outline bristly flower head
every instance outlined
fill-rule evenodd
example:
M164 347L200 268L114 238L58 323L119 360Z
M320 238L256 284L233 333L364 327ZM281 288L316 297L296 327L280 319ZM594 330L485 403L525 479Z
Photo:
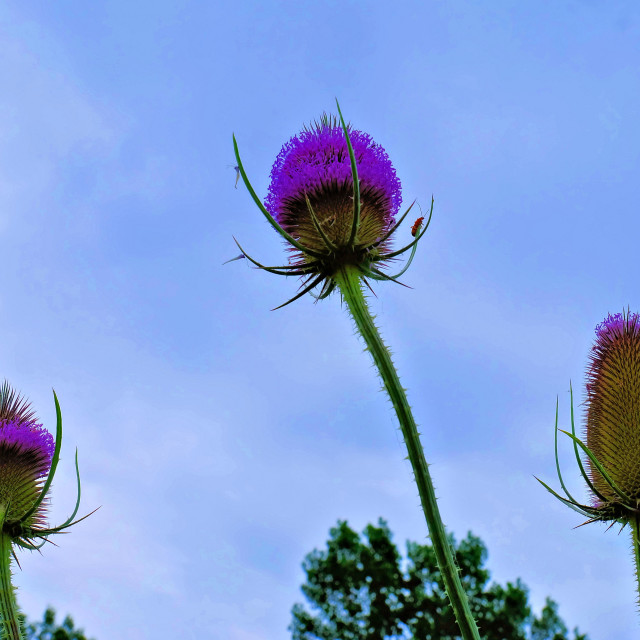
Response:
M320 122L294 136L283 146L271 170L271 183L265 204L267 209L285 230L311 248L322 252L325 248L325 243L313 224L307 199L330 240L337 246L344 246L349 238L353 217L353 180L349 151L344 132L336 119L325 115ZM380 239L393 222L402 202L400 182L385 150L367 134L349 129L349 135L357 165L360 183L361 215L358 237L359 244L367 246Z
M609 316L596 327L596 340L591 352L586 378L586 412L585 421L587 446L607 472L611 480L632 501L627 506L637 509L640 502L640 316L635 313L619 314ZM601 509L610 511L612 516L623 515L625 511L621 497L604 478L590 459L589 462L590 476L596 493L594 497Z
M397 281L413 259L417 245L428 225L431 216L419 234L422 218L414 225L415 237L406 247L394 252L390 250L390 239L413 205L396 221L395 217L402 202L400 182L385 150L366 133L352 129L343 119L338 105L339 118L326 115L287 142L278 155L272 169L268 195L264 204L258 198L246 175L234 136L234 147L239 171L250 194L269 222L288 243L294 253L290 265L266 267L247 255L239 244L242 253L238 258L247 258L258 267L279 275L304 277L303 290L285 305L321 285L317 299L327 297L335 287L334 276L344 267L356 267L365 279ZM379 270L389 260L402 254L410 248L412 252L406 266L400 273L390 276Z
M28 402L15 392L6 381L0 387L0 532L9 535L12 541L19 546L31 549L39 548L40 544L35 544L34 540L39 538L45 540L49 536L71 526L78 509L80 498L80 482L76 455L76 470L78 482L78 495L75 509L70 518L59 527L45 528L47 494L55 473L60 451L62 429L59 405L54 393L57 417L56 440L38 421Z
M571 408L572 434L567 434L573 440L576 456L582 475L592 494L592 505L579 504L568 492L558 469L561 484L567 498L563 498L544 485L558 498L581 513L589 516L588 522L597 521L627 523L640 517L640 315L628 312L609 315L596 328L596 340L591 350L586 376L585 424L586 445L576 437L573 416L573 399ZM578 446L587 456L585 469L578 454Z
M37 499L42 487L42 478L48 474L54 449L54 437L39 424L21 422L17 420L0 423L0 504L6 505L6 520L19 519ZM32 518L41 522L45 506L42 503Z
M27 402L14 392L5 381L0 390L0 501L6 522L18 520L31 506L37 500L42 488L42 479L49 472L55 447L53 436L38 423ZM31 517L29 524L43 523L44 515L44 504L40 503L39 507Z

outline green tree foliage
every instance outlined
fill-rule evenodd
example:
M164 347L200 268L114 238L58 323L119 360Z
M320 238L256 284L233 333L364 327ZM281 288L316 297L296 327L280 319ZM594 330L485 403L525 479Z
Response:
M57 625L55 621L55 610L49 606L44 613L42 622L33 623L26 620L24 626L26 640L89 640L81 629L75 629L73 620L70 616L66 616L61 625Z
M331 529L326 551L313 550L302 563L308 579L302 589L314 613L309 613L300 603L292 608L293 621L289 628L295 640L459 640L460 634L438 570L435 554L431 546L408 542L406 563L391 540L391 533L385 521L380 519L377 526L367 525L362 538L343 521ZM487 549L479 538L470 533L457 546L452 535L450 541L455 553L463 585L470 598L470 604L483 640L570 640L567 629L557 612L557 604L549 598L539 617L534 616L528 602L528 588L518 579L503 586L495 583L489 584L490 572L484 567L487 557ZM575 629L571 640L589 640Z

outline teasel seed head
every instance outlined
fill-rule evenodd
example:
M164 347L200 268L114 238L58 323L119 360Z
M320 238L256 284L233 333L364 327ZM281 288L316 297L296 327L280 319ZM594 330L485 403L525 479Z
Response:
M539 480L547 490L564 503L589 518L584 524L597 521L637 526L640 521L640 315L628 311L610 315L596 327L596 339L590 353L586 376L586 391L584 428L586 444L575 435L573 393L571 389L571 432L561 431L573 441L574 452L581 474L591 493L591 504L582 504L571 495L563 480L558 459L557 435L558 431L558 405L556 409L555 452L557 473L565 497L558 494L545 483ZM581 454L587 455L584 463Z
M586 395L585 430L587 446L615 484L631 501L628 505L637 509L640 502L640 315L627 312L608 316L596 329L596 341L592 348L586 378ZM599 509L612 508L614 513L619 511L620 496L605 479L592 461L588 459L590 478L597 492L594 496L594 502Z

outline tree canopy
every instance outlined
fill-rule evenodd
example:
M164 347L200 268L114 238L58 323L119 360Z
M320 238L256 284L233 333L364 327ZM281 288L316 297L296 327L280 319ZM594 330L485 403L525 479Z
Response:
M380 519L377 526L367 525L362 538L342 520L331 529L326 551L315 550L308 554L302 564L307 578L301 589L311 606L311 613L301 604L295 604L292 610L293 620L289 628L295 640L457 640L461 637L441 578L433 547L407 541L407 558L403 560L392 540L392 535L385 521ZM460 572L460 578L470 600L470 605L484 640L589 640L575 628L571 639L563 620L559 617L557 604L548 597L539 617L534 615L528 601L528 589L519 578L503 586L494 582L490 584L490 573L484 566L487 559L487 549L481 540L470 533L458 544L449 536Z
M42 622L32 622L25 620L24 627L26 640L90 640L84 634L83 629L75 629L73 619L67 615L64 619L61 625L57 625L55 619L56 614L54 608L48 607L44 613Z

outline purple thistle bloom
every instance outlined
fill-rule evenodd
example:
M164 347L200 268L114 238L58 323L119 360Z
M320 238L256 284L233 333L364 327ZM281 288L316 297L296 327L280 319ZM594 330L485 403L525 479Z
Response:
M54 438L37 420L27 401L17 394L6 382L0 387L0 507L5 510L4 521L8 523L21 518L30 508L40 496L44 477L48 475L51 466L55 448ZM30 526L43 524L46 505L42 504L29 520Z
M271 180L264 203L259 199L246 174L234 135L234 147L238 169L247 189L269 223L286 241L294 254L287 265L269 268L248 255L237 241L241 254L229 261L245 258L259 268L282 276L301 276L304 280L299 293L277 309L289 304L309 292L318 300L328 297L338 284L338 279L354 269L371 290L369 280L396 282L411 264L419 242L429 225L433 209L433 197L427 222L423 225L426 215L419 216L411 228L411 241L397 251L390 250L391 239L410 212L415 202L396 220L402 200L400 181L384 148L375 142L369 134L353 129L345 123L338 105L339 118L324 114L320 119L294 136L282 147L271 170ZM411 250L403 270L390 276L382 270L393 260ZM318 286L319 294L312 293Z
M608 340L613 340L616 336L621 337L624 333L625 328L636 333L640 331L640 317L637 313L629 314L626 318L621 312L613 315L609 314L605 320L596 326L597 343L591 349L596 350L601 349Z
M350 194L353 189L352 172L346 140L342 127L334 120L325 117L321 123L294 136L283 146L275 161L271 171L271 182L265 206L281 225L287 222L287 214L291 207L291 203L305 194L311 194L346 184ZM357 163L361 189L375 191L386 206L387 223L397 214L402 202L400 181L385 150L366 133L349 129L349 134Z
M50 468L55 446L54 438L42 425L31 422L25 422L15 419L11 421L0 423L0 461L4 460L13 456L32 459L34 478L46 476Z
M285 230L312 250L324 252L327 246L313 223L307 202L307 197L328 238L338 247L347 249L348 262L361 263L364 251L383 236L393 222L402 202L400 181L385 150L366 133L349 129L349 135L357 164L361 198L361 219L355 246L347 246L353 217L353 183L351 163L344 131L336 118L325 115L320 121L292 138L282 147L271 170L271 182L265 202L265 207ZM384 243L380 248L383 254L385 247Z

